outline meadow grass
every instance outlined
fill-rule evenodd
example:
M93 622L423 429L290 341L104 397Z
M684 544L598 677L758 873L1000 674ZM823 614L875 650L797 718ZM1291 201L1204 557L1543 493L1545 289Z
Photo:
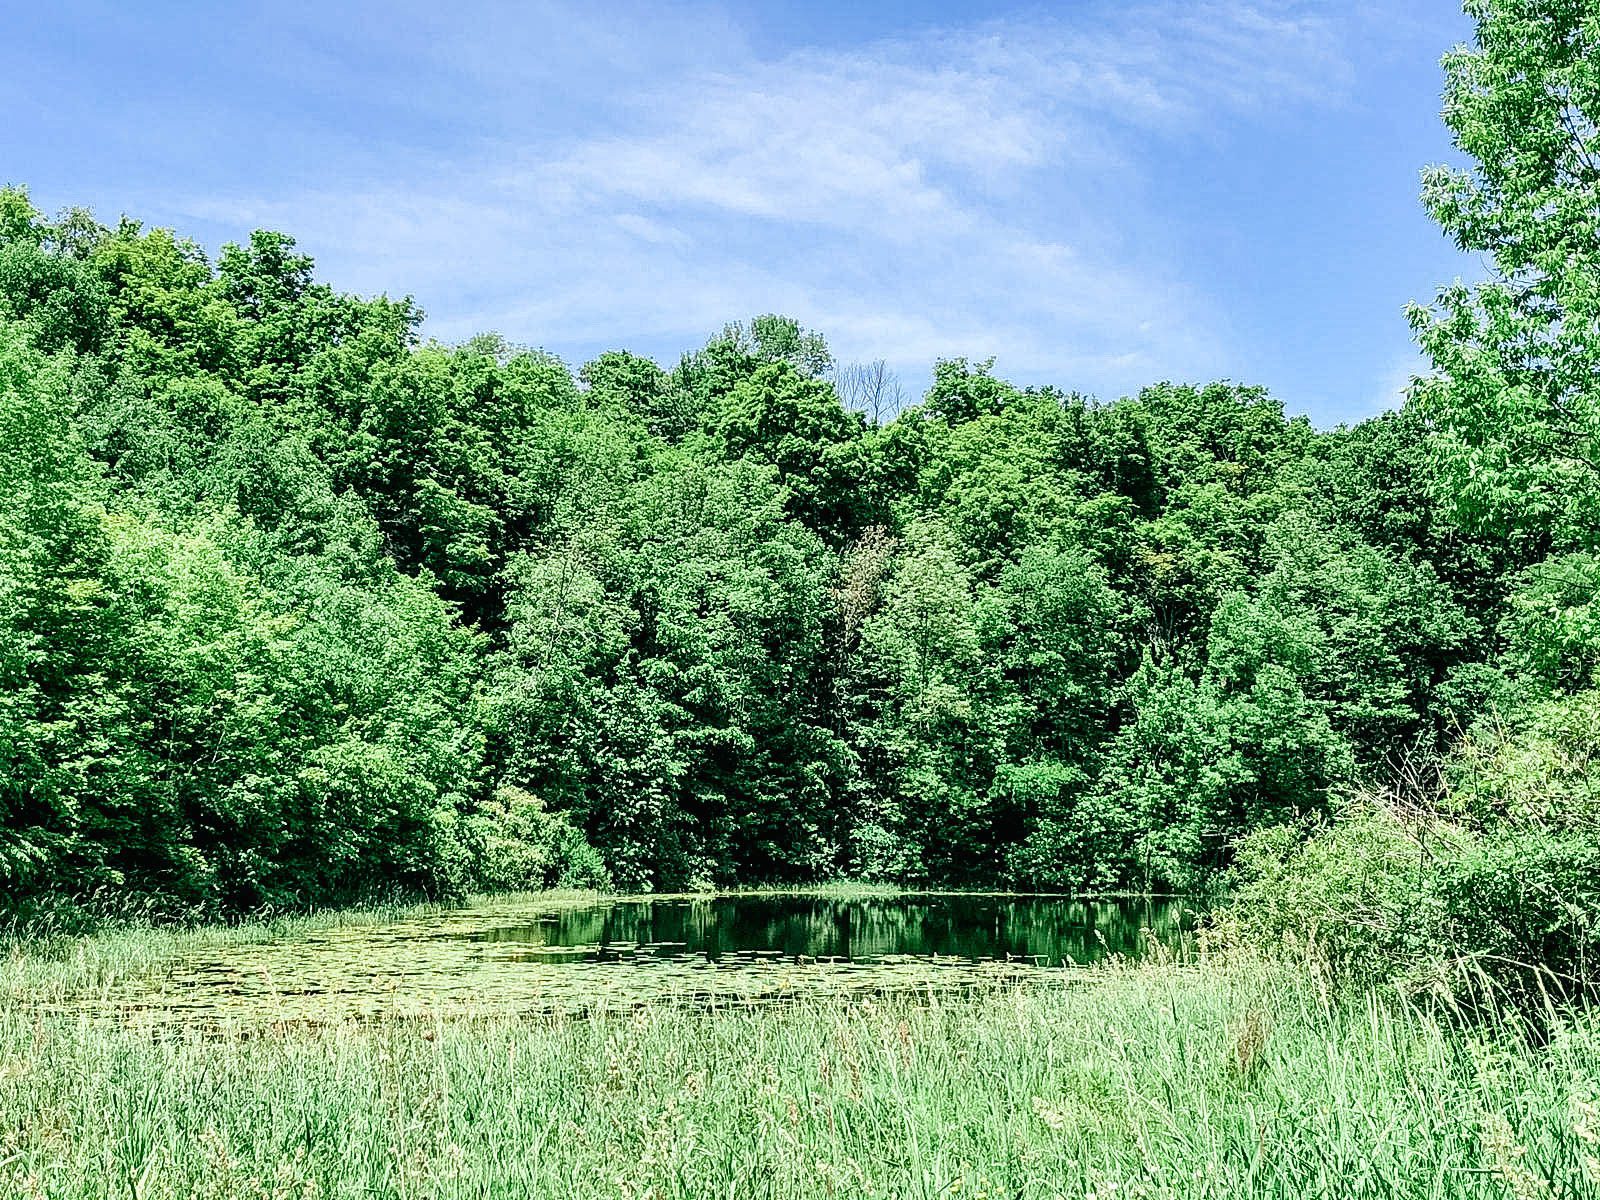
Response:
M1263 963L1210 961L1088 968L1071 987L1004 986L976 994L812 1000L754 1008L651 1005L596 1014L189 1027L44 1013L8 982L0 1009L0 1196L36 1198L585 1197L958 1197L1196 1197L1586 1197L1600 1195L1600 1028L1586 1015L1530 1029L1511 1019L1469 1026L1397 999L1333 1000L1305 973ZM126 933L85 955L128 968L154 951ZM60 957L31 963L17 950L3 971L65 986ZM171 936L262 936L245 930Z

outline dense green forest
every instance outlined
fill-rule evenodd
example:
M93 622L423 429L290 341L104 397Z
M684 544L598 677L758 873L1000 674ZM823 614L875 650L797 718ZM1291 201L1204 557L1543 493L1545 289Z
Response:
M1511 875L1546 880L1550 904L1575 902L1600 880L1600 790L1587 767L1600 742L1600 173L1593 155L1600 94L1592 4L1475 3L1479 42L1448 57L1445 118L1472 169L1429 172L1423 198L1445 232L1495 268L1485 284L1449 287L1411 317L1433 367L1399 411L1321 431L1258 386L1158 384L1116 401L1008 384L990 363L942 360L922 401L885 412L880 376L835 363L822 336L776 315L731 325L671 368L620 350L577 368L489 334L454 347L423 340L412 300L353 297L319 281L291 237L264 231L214 257L169 230L38 211L18 186L0 196L0 889L14 905L141 899L176 912L213 913L325 903L388 889L433 894L575 883L651 890L840 878L1033 889L1194 889L1243 864L1241 884L1430 909L1464 921ZM1402 885L1370 865L1414 856L1407 822L1439 829L1438 871ZM1593 941L1592 905L1579 932L1560 914L1504 936Z

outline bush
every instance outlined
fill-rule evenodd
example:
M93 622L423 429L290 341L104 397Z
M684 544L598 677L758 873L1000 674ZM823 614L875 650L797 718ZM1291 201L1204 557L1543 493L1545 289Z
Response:
M1449 769L1452 805L1471 821L1485 827L1507 823L1583 833L1592 839L1600 839L1600 714L1600 690L1534 703L1511 721L1488 720L1463 742Z
M1464 832L1441 824L1424 830L1383 806L1368 801L1357 804L1336 819L1310 827L1282 825L1257 831L1238 842L1232 902L1218 915L1218 931L1227 942L1311 956L1338 985L1362 986L1407 974L1427 959L1433 930L1439 923L1427 884L1428 858L1464 840Z
M1476 829L1431 811L1405 814L1369 800L1310 833L1286 825L1259 832L1241 841L1235 873L1236 892L1216 923L1223 941L1305 955L1321 967L1336 988L1362 988L1387 982L1410 992L1431 991L1459 1004L1491 1003L1525 1009L1592 995L1600 985L1600 842L1585 832L1506 822Z
M1592 995L1600 985L1600 843L1586 833L1506 826L1488 832L1436 867L1430 890L1439 915L1438 941L1450 958L1444 965L1453 971L1458 990L1476 980L1489 982L1503 997L1524 1008L1548 995L1563 998Z
M459 894L475 891L534 891L553 887L608 889L612 881L599 854L563 813L550 813L538 797L520 788L504 786L463 816L454 813L440 820L435 837L448 889Z

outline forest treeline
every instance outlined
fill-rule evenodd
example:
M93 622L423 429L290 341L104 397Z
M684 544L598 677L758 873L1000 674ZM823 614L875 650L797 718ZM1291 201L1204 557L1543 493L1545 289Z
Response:
M424 340L412 301L349 296L319 281L290 236L264 231L211 257L170 230L39 212L19 187L0 195L0 890L14 903L118 893L205 913L329 902L391 888L435 894L571 883L662 889L838 877L1035 889L1192 889L1245 855L1259 876L1334 850L1306 833L1365 793L1425 807L1464 839L1508 828L1561 842L1563 871L1586 862L1597 789L1583 768L1600 741L1597 521L1600 415L1592 4L1502 0L1474 4L1479 42L1447 58L1447 121L1474 168L1430 173L1424 198L1446 232L1499 268L1486 284L1448 288L1412 318L1434 368L1399 411L1321 431L1257 386L1159 384L1114 402L1007 382L987 363L941 361L922 400L883 411L890 379L835 363L823 338L777 315L731 325L671 368L620 350L578 368L489 335L452 347Z
M878 425L842 405L823 340L776 316L732 327L670 371L621 351L578 370L487 336L453 348L419 341L413 304L343 295L318 282L289 237L264 232L208 261L195 245L128 221L108 230L78 212L48 221L14 189L3 196L4 596L8 806L2 859L13 888L127 886L230 907L322 899L386 883L439 891L611 877L621 886L665 888L834 876L1058 888L1186 885L1223 860L1233 835L1325 807L1331 789L1395 755L1439 745L1482 698L1478 678L1510 569L1504 544L1442 532L1426 494L1422 424L1405 414L1320 434L1257 388L1160 386L1112 404L1007 384L980 364L941 362L925 401Z

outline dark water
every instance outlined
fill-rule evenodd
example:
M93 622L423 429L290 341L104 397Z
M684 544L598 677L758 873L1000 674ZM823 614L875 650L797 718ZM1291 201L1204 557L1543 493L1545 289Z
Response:
M1173 899L1074 900L1065 898L982 895L924 895L839 899L811 894L622 900L448 934L474 942L512 943L525 947L530 960L590 962L637 958L695 958L710 962L771 958L776 960L869 963L908 957L947 957L977 962L1020 961L1051 965L1094 962L1113 954L1140 958L1156 944L1176 949L1193 929L1195 910L1186 902Z

